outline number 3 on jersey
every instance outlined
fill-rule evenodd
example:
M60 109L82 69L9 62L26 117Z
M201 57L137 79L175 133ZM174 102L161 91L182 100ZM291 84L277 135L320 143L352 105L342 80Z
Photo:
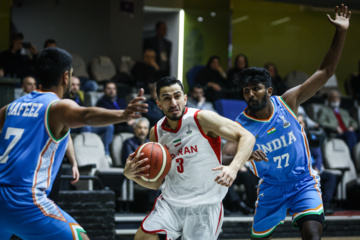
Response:
M183 158L178 158L177 160L176 158L176 163L178 163L177 170L179 173L183 173L184 169L183 164L184 161Z
M8 156L10 152L12 149L20 139L21 138L24 131L24 129L23 129L8 127L5 134L5 140L10 139L10 136L14 136L10 143L7 147L3 155L0 155L0 163L6 163L8 159Z

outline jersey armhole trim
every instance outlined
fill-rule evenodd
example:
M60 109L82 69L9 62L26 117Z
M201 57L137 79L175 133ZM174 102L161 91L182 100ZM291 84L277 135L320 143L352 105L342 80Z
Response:
M52 133L49 124L49 110L52 104L55 102L59 101L59 99L58 99L51 101L48 105L45 113L45 117L44 121L45 123L45 127L50 138L57 143L58 143L68 136L69 135L70 129L69 129L67 133L62 136L61 138L57 139L55 137Z
M288 105L282 97L283 96L279 96L279 99L280 101L284 106L296 120L297 120L297 119L296 115L293 111Z

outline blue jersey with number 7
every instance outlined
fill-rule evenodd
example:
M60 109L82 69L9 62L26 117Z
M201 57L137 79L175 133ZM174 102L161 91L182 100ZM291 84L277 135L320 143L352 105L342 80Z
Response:
M292 182L305 176L311 174L311 164L310 153L307 139L304 130L298 122L295 114L281 97L277 96L272 96L271 101L273 105L273 112L269 119L257 119L247 114L247 107L235 120L254 135L256 139L254 150L260 149L265 152L269 160L268 162L262 161L259 162L251 161L250 167L256 176L260 177L266 182L273 184L282 184L288 182Z
M52 103L59 100L58 96L54 93L48 92L33 91L33 92L12 102L6 109L6 119L0 137L0 186L15 187L29 187L44 190L48 193L51 191L52 184L60 167L64 155L67 147L69 132L60 139L55 139L50 130L48 123L48 110Z

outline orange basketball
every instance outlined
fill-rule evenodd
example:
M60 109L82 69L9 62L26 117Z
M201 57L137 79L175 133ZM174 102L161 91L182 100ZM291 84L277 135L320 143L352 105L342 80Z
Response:
M155 182L159 179L164 178L168 173L170 169L171 165L171 157L169 152L167 148L158 143L154 142L149 142L143 144L139 146L135 152L136 157L141 153L145 153L144 154L143 158L148 158L148 161L143 166L150 164L150 168L146 169L143 173L147 173L150 175L147 177L140 177L146 181Z

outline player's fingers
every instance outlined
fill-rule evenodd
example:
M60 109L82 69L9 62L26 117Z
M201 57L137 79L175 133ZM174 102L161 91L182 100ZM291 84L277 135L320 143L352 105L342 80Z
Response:
M217 182L223 178L223 173L221 173L215 178L214 182L215 181Z
M127 161L129 161L129 162L133 160L135 153L134 151L133 153L132 153L128 156Z
M134 156L133 157L131 162L134 164L135 164L139 161L141 160L141 159L144 155L144 153L141 153L135 156ZM132 154L136 155L135 154L135 153Z
M344 6L342 3L341 6L339 10L339 16L343 16L344 12Z
M348 11L348 7L346 6L345 5L344 12L343 16L346 17L347 17Z
M350 19L351 15L351 11L348 11L348 13L347 18Z
M140 89L137 96L140 97L142 97L144 94L144 90L145 89L141 88Z
M223 166L221 165L212 169L214 171L222 170Z
M136 168L137 168L142 165L146 163L146 161L147 163L149 159L147 158L143 158L145 159L142 159L133 164L133 167Z
M327 15L329 22L333 23L334 22L330 15L328 13Z
M147 165L143 167L137 169L137 172L141 172L150 168L150 165Z

